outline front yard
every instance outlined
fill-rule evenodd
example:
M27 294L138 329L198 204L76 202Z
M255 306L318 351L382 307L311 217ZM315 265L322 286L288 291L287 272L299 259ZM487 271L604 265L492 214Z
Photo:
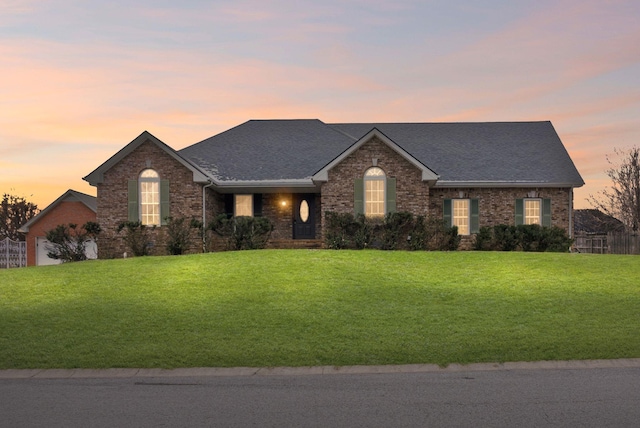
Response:
M167 257L150 257L4 270L0 271L0 368L62 368L242 366L281 366L487 362L640 357L640 260L633 256L621 256L545 253L261 250Z

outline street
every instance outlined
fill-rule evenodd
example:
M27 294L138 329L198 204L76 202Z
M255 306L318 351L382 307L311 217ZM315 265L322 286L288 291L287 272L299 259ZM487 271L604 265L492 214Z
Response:
M543 426L620 427L638 426L640 419L640 367L622 368L515 370L367 374L253 376L144 377L68 379L0 379L0 424L4 427L151 427L209 426L230 427L291 427L295 426L314 427L539 427Z

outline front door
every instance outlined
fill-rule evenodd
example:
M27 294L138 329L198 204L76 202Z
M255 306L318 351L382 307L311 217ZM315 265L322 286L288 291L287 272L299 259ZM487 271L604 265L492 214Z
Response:
M293 197L293 239L315 239L315 194L294 194Z

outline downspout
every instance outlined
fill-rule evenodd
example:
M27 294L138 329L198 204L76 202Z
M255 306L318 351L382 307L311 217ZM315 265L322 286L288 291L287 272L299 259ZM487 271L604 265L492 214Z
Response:
M212 181L209 181L209 184L203 186L202 195L202 204L203 208L202 213L202 235L203 253L206 252L206 189L214 184Z
M574 189L572 186L570 189L569 197L570 195L569 202L569 238L573 239L574 234L573 217L573 200L574 194L573 196Z

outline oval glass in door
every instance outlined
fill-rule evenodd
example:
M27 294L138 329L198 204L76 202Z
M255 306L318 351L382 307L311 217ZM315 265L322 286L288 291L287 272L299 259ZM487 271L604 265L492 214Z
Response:
M300 204L299 212L300 220L304 223L308 222L309 216L309 205L307 201L306 200L302 200Z

